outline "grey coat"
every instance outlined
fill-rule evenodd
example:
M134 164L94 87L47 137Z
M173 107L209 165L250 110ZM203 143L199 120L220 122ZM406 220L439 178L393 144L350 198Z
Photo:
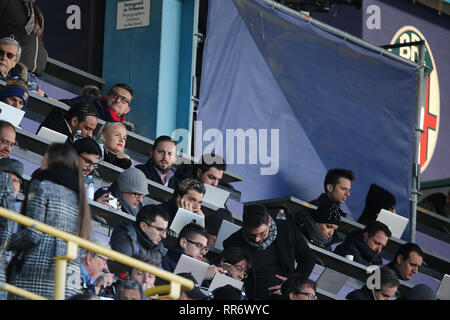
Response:
M62 240L28 227L22 227L19 232L12 236L8 249L16 252L17 259L13 259L13 271L9 280L11 284L47 298L53 299L54 291L55 265L54 257L64 256L66 252L66 243ZM78 218L78 197L75 192L65 187L49 181L32 180L28 188L28 197L25 212L26 216L72 234L77 234ZM80 259L78 254L77 260L68 262L67 266L65 298L80 292ZM23 299L23 298L9 294L8 299Z
M5 273L7 264L5 254L7 244L12 234L12 227L13 221L0 217L0 281L5 282L6 278ZM0 172L0 206L10 210L14 210L13 199L13 191L11 178L9 174L4 172ZM0 300L6 300L7 292L1 289L0 290Z

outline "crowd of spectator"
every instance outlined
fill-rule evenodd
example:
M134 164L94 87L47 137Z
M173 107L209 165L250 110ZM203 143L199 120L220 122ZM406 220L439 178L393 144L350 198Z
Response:
M342 239L337 234L345 213L340 207L350 197L351 185L356 176L350 169L330 169L324 179L324 192L311 202L317 209L305 208L289 215L288 219L275 219L264 206L256 204L244 208L241 228L223 242L224 250L209 262L207 255L209 247L213 246L223 220L235 222L227 206L207 215L201 210L206 184L216 187L221 183L226 167L224 159L215 154L204 154L198 163L183 164L175 168L177 142L168 136L158 136L148 154L148 161L137 165L125 151L128 131L133 131L133 125L126 121L134 95L133 89L125 83L117 83L102 97L98 88L88 86L78 98L60 100L70 108L66 111L54 108L40 125L67 136L67 143L52 143L45 153L41 165L24 189L23 163L9 157L16 142L16 127L0 119L0 206L83 238L93 240L86 179L92 176L102 160L120 168L121 172L111 185L98 187L91 199L133 217L133 221L120 223L113 229L109 242L101 245L173 273L182 254L208 262L209 266L202 283L198 283L190 273L179 274L195 283L194 289L181 293L180 299L291 300L317 300L316 283L309 278L316 263L321 263L308 243L367 266L380 265L381 287L373 288L366 285L347 295L348 300L389 300L397 294L400 281L409 281L417 274L423 262L424 253L417 244L409 243L402 246L389 264L383 266L382 253L391 236L390 228L376 219L381 208L395 213L396 198L389 191L375 184L370 185L365 202L365 207L358 221L366 227L362 230L355 230ZM8 7L16 25L8 28L2 12L0 22L0 79L7 82L0 94L0 101L19 109L27 108L31 91L46 97L37 82L45 67L47 53L42 42L44 23L42 14L34 1L24 1L26 9ZM0 217L0 280L47 298L52 298L54 293L55 257L66 256L66 242L42 232ZM141 270L119 265L111 272L109 258L95 252L83 250L76 259L68 262L65 297L72 300L83 299L152 300L158 296L147 297L145 291L155 286L155 276ZM190 223L185 225L176 237L169 235L169 227L181 207L205 218L203 224ZM145 204L144 200L149 193L148 180L175 190L171 199L160 204ZM422 202L423 206L442 214L448 215L450 195L432 195ZM211 292L207 290L217 272L243 282L241 290L227 284ZM422 284L401 299L437 299ZM0 299L23 299L23 297L0 290ZM100 118L106 122L95 135ZM24 202L17 200L21 190L25 196ZM166 249L165 244L170 237L172 245ZM34 53L39 59L29 60Z

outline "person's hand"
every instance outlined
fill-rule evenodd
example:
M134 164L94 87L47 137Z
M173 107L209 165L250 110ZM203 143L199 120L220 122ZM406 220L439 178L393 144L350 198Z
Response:
M282 281L281 282L279 285L273 286L268 288L269 291L274 290L276 290L271 294L276 294L281 295L281 286L284 281L287 280L287 277L279 276L281 275L276 274L275 276Z
M45 95L44 91L42 90L41 89L41 88L39 84L36 91L37 94L44 97Z
M218 273L220 268L222 271L223 269L218 267L214 265L210 265L205 275L205 279L208 280L212 279L217 271Z
M109 207L113 207L107 202L110 200L115 199L111 196L111 192L108 192L99 197L96 201L105 205Z
M191 202L185 199L181 198L179 202L179 207L180 207L186 210L193 212L193 206Z
M208 238L208 242L207 244L208 246L213 247L217 237L216 235L209 234Z

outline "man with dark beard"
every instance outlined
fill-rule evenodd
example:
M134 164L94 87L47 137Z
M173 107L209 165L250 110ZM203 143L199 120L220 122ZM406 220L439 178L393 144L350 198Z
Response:
M145 164L137 165L136 168L142 171L148 179L169 187L175 189L177 183L174 177L174 173L171 168L176 159L176 142L172 140L170 136L159 136L155 141L153 148L149 154L150 158Z

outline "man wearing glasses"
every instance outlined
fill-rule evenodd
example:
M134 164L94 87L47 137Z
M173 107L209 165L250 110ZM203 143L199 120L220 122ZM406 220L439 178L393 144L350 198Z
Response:
M10 76L10 72L16 65L19 62L21 54L21 50L20 46L18 42L12 38L2 38L0 41L0 75L2 80L6 80Z
M12 149L16 144L16 132L13 125L6 121L2 120L0 120L0 158L8 158L12 150Z
M95 106L100 119L102 119L108 122L122 122L125 120L126 114L128 114L131 109L130 104L132 100L134 92L132 88L126 84L122 83L118 83L113 86L110 90L106 96L96 99L94 103Z
M223 242L224 249L232 246L239 247L247 251L251 258L252 266L247 277L244 281L245 291L250 300L257 299L265 300L276 299L280 299L280 288L283 281L294 272L304 277L308 278L313 269L316 259L296 227L290 220L273 220L264 206L260 205L254 205L245 208L243 216L243 224L242 228L233 234ZM297 261L297 268L294 267Z
M79 156L80 165L82 172L82 176L86 177L91 174L94 169L97 169L100 158L102 154L99 146L93 139L89 138L83 138L75 141L73 145Z
M166 255L163 259L162 268L170 272L174 272L180 258L183 253L198 260L202 261L208 250L207 244L208 240L208 233L205 228L195 223L189 223L181 229L178 238L177 244L169 249ZM213 278L215 273L218 272L225 274L226 270L211 264L205 276L205 280L209 280Z
M156 205L146 205L141 208L137 214L135 222L121 222L113 231L110 240L110 244L112 249L120 252L129 256L142 254L152 258L157 266L161 267L161 262L167 251L161 241L166 238L167 234L169 217L166 212Z

